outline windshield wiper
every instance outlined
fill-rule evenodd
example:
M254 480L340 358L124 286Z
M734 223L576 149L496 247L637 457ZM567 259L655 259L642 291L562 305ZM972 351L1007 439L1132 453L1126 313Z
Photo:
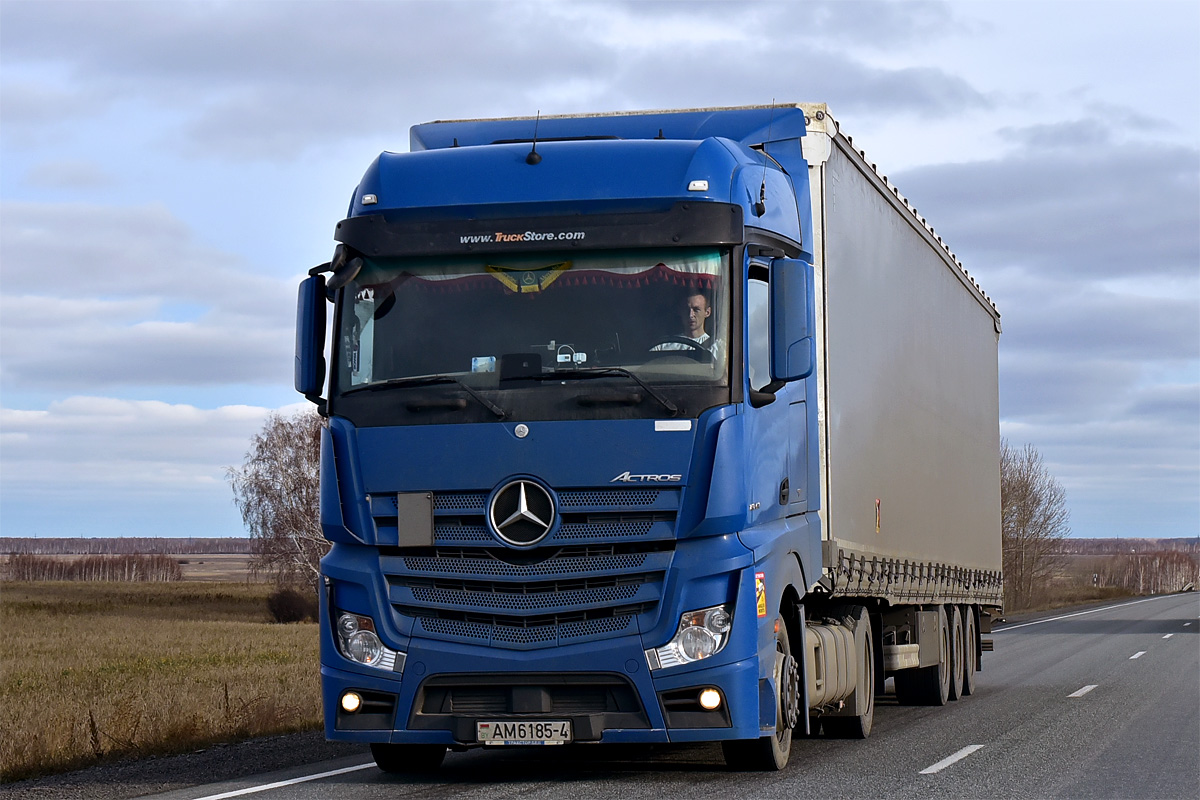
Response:
M508 412L485 397L456 377L449 375L429 375L397 378L352 388L343 392L343 395L364 391L371 391L402 386L410 387L425 386L441 384L455 384L500 419L507 418Z
M607 377L617 375L628 377L636 383L670 412L672 416L677 416L679 412L677 406L671 401L642 380L634 372L622 367L603 367L591 369L570 369L554 371L530 377L536 381L552 381L558 379L585 379Z

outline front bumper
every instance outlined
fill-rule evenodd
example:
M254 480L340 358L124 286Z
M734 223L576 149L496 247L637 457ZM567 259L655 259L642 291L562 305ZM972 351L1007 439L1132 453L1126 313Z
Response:
M698 664L650 673L639 636L524 654L516 661L512 652L497 652L478 647L412 639L403 675L322 665L326 738L343 741L475 745L476 722L480 720L539 719L571 719L576 742L678 742L757 738L760 734L758 657L710 666ZM340 697L351 689L369 699L366 707L354 716L339 710ZM718 689L724 701L714 712L700 709L694 699L706 686Z

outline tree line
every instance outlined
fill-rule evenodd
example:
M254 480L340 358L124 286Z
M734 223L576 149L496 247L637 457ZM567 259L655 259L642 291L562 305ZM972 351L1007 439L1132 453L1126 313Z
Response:
M1086 599L1088 589L1102 597L1103 590L1115 590L1139 595L1175 592L1195 585L1200 577L1200 538L1154 539L1139 538L1071 539L1065 490L1046 467L1039 451L1031 444L1017 448L1001 440L1001 464L1002 534L1006 610L1015 611L1040 605L1053 605L1062 598Z
M19 553L9 557L4 569L8 579L16 581L113 581L166 582L183 580L182 568L177 560L165 554L139 555L91 555L78 559L68 560L26 553Z
M1170 551L1189 553L1200 553L1200 536L1189 538L1074 538L1066 540L1062 543L1062 552L1071 555L1114 555L1134 553L1141 554L1151 554Z
M1158 552L1144 553L1127 553L1088 559L1082 566L1084 571L1091 570L1093 583L1099 587L1119 587L1133 594L1161 594L1181 591L1190 584L1194 588L1200 576L1200 565L1196 556L1177 550L1163 550Z
M47 555L132 554L247 554L251 552L251 541L246 538L184 538L130 537L78 538L0 537L0 553Z

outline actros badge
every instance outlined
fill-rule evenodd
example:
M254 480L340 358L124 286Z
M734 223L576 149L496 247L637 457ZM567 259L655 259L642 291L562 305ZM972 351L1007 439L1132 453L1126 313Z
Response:
M616 482L633 483L679 482L682 478L682 474L632 474L627 471L610 480L610 483Z
M555 510L553 501L548 491L538 483L528 479L518 479L507 484L495 493L489 507L489 521L499 537L510 544L521 546L532 545L544 538L553 526Z

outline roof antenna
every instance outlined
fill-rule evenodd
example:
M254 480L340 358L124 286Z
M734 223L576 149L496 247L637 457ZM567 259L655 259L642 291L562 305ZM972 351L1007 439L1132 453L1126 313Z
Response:
M771 105L767 136L763 144L764 161L762 179L760 186L760 194L759 199L755 204L755 212L756 216L761 217L765 214L766 209L765 200L765 178L767 166L767 146L771 139L771 130L773 123L773 116L775 101L773 97Z
M540 110L539 108L535 122L535 127L531 151L527 156L525 160L528 165L538 165L542 160L542 156L536 152L537 134L538 126L540 122Z

